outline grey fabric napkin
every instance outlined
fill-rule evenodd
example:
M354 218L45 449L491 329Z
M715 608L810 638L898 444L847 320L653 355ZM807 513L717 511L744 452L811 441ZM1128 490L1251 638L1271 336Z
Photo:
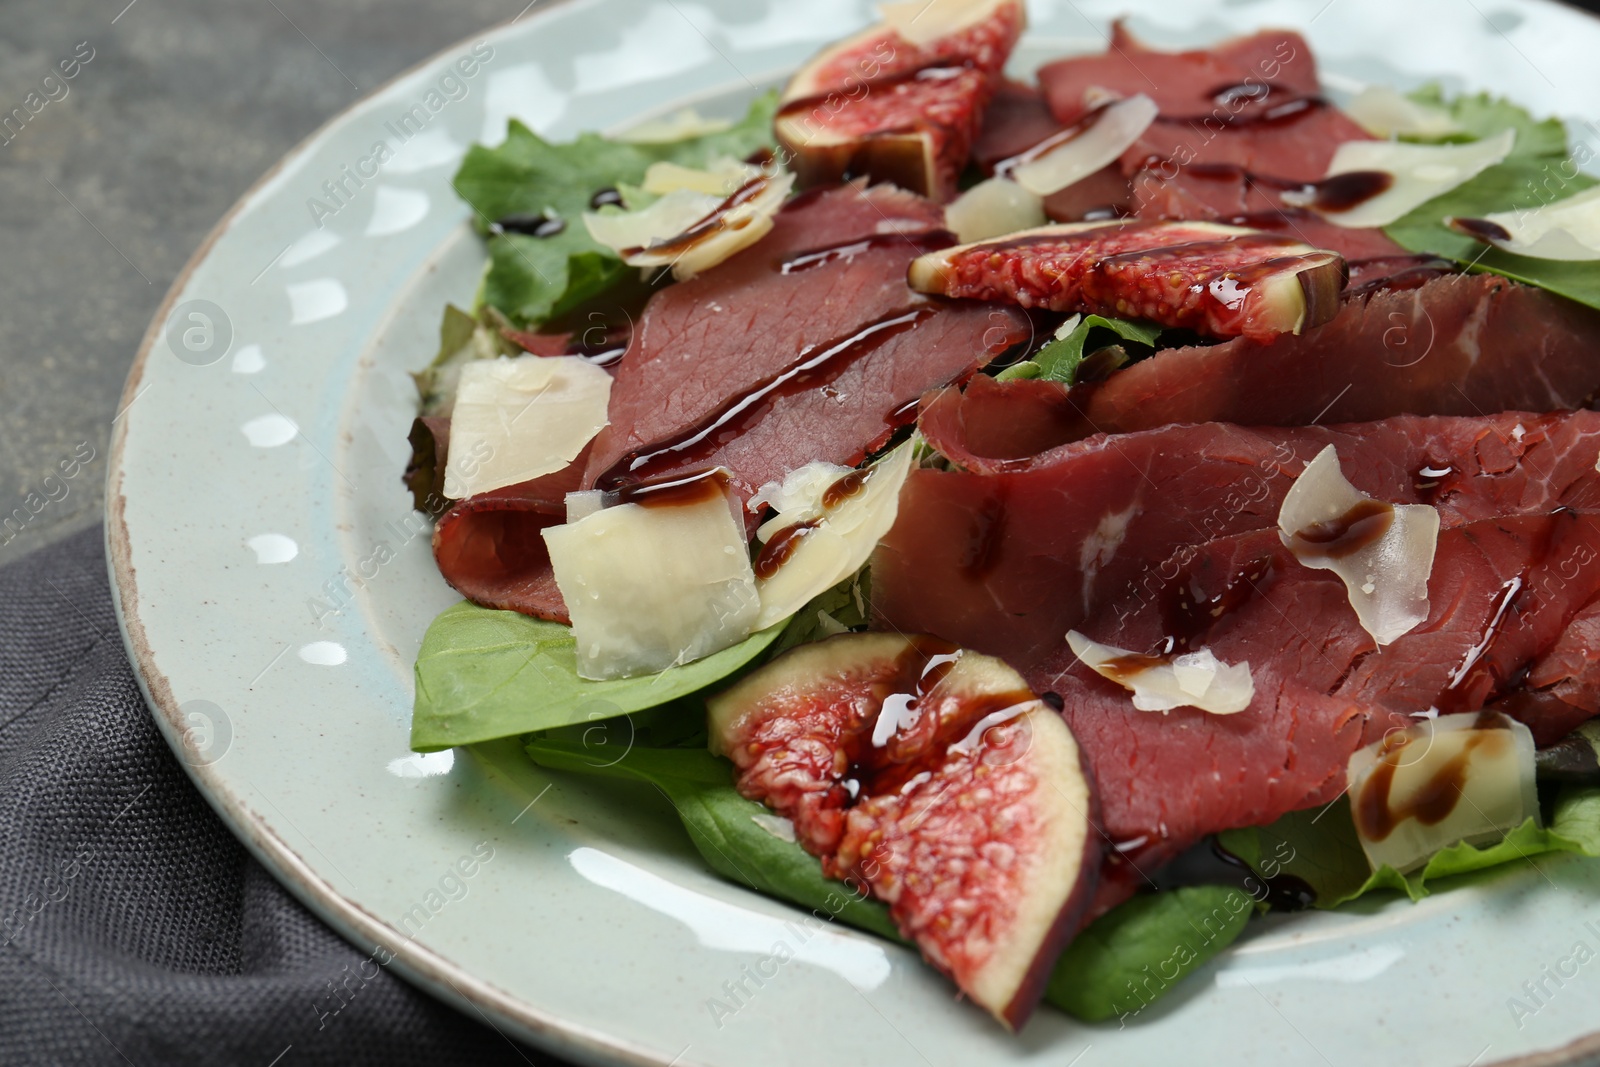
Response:
M233 1065L284 1067L307 1064L554 1064L553 1060L428 997L387 972L350 981L367 959L288 895L235 840L196 791L158 733L128 663L114 618L100 529L95 527L0 569L0 1064Z

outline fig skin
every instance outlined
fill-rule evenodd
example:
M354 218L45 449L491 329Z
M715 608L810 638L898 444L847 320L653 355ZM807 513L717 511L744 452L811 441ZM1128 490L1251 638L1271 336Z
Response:
M942 202L953 198L960 173L970 155L983 114L999 82L999 72L1027 21L1021 0L980 0L966 5L937 36L913 44L888 25L878 24L832 45L810 59L786 85L773 130L803 189L864 174Z
M1037 1005L1059 952L1082 925L1098 884L1103 837L1094 820L1095 801L1081 753L1060 715L1028 690L1019 675L1003 662L927 638L888 634L845 634L792 650L708 702L711 747L736 763L738 789L790 818L804 847L821 858L825 874L868 887L931 964L953 978L965 994L1010 1029L1020 1028Z

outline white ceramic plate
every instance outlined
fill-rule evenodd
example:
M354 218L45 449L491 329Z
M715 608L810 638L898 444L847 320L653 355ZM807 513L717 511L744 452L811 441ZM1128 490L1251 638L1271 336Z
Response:
M429 619L456 599L432 568L427 532L399 482L415 400L406 372L431 358L442 303L471 299L483 255L448 181L469 142L499 139L510 114L559 139L693 102L729 115L815 49L870 19L864 2L567 0L486 35L466 76L455 65L475 42L442 53L339 117L295 150L229 214L191 263L144 342L116 424L107 528L124 635L162 728L224 820L286 885L345 935L414 982L527 1038L582 1061L662 1064L865 1063L1343 1063L1480 1064L1552 1049L1600 1049L1592 1014L1600 962L1576 963L1575 946L1600 950L1600 864L1551 858L1412 905L1391 902L1254 923L1246 938L1128 1026L1085 1027L1044 1009L1020 1037L1006 1035L910 953L842 928L812 934L790 923L798 913L706 874L673 817L643 794L542 773L510 745L416 757L407 750L412 661ZM1134 28L1159 43L1199 43L1273 24L1306 30L1330 79L1495 89L1543 113L1599 116L1600 24L1552 3L1229 0L1171 4L1064 0L1035 4L1020 73L1052 54L1100 49L1109 19L1131 9ZM745 976L782 943L796 956L758 984Z

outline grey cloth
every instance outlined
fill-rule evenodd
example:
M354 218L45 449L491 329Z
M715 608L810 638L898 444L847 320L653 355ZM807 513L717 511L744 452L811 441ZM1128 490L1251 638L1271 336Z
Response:
M96 527L0 569L0 1064L270 1065L327 1064L550 1064L556 1062L431 998L388 973L346 982L367 960L284 891L230 834L192 785L164 742L133 677L113 616L101 531ZM334 986L348 988L342 1010Z

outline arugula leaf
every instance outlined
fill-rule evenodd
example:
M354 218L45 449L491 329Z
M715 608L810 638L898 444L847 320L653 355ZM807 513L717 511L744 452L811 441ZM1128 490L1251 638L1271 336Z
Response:
M1106 330L1122 340L1152 348L1164 327L1155 323L1115 319L1091 314L1065 324L1071 327L1064 335L1058 329L1057 338L1046 344L1029 360L1013 365L996 376L1000 381L1034 377L1073 385L1087 349L1091 353L1113 342L1105 335ZM1098 331L1097 344L1090 347L1089 342Z
M1095 1021L1133 1016L1238 938L1255 909L1252 898L1235 887L1205 885L1184 887L1135 896L1089 924L1066 949L1051 976L1045 997L1049 1002L1084 1020Z
M1417 901L1431 892L1429 881L1523 860L1548 852L1573 852L1600 857L1600 788L1568 789L1558 797L1549 828L1540 829L1530 820L1493 845L1477 846L1461 843L1437 852L1422 869L1403 875L1388 866L1372 871L1359 845L1347 801L1343 798L1325 811L1313 810L1292 813L1265 827L1230 830L1218 835L1221 845L1266 878L1285 873L1306 881L1317 894L1316 907L1329 909L1377 889L1397 890ZM1268 852L1285 860L1264 860Z
M814 597L792 617L788 628L772 650L775 655L801 644L809 643L850 630L864 629L868 621L870 598L870 566L866 566L848 579Z
M631 272L611 250L592 240L580 217L590 209L590 199L598 189L640 182L649 164L664 160L700 167L723 155L741 159L769 144L777 94L769 92L754 102L744 118L726 130L666 143L626 143L586 132L570 143L552 144L515 119L509 123L506 140L496 147L472 146L453 180L456 191L473 210L476 229L487 235L489 224L510 215L548 213L567 222L562 232L543 239L514 233L489 237L491 267L483 282L482 299L522 324L537 325L568 312L605 291Z
M1536 120L1519 106L1481 94L1445 102L1436 86L1412 94L1421 102L1444 107L1474 137L1488 136L1507 128L1517 129L1517 143L1509 157L1460 186L1416 208L1383 230L1395 241L1411 251L1437 254L1477 270L1495 273L1551 291L1600 309L1600 272L1593 263L1537 259L1511 254L1451 231L1443 222L1449 216L1478 217L1497 212L1533 210L1593 187L1597 180L1579 171L1577 153L1569 154L1566 130L1558 119Z
M1567 152L1567 130L1558 118L1538 120L1522 107L1502 98L1493 97L1487 92L1447 99L1440 83L1429 83L1407 95L1416 102L1446 111L1460 128L1461 132L1438 138L1410 138L1406 139L1451 142L1478 140L1495 135L1508 128L1516 130L1516 141L1509 158L1561 156Z
M658 706L685 697L736 672L765 651L783 632L784 624L775 625L709 657L647 676L597 681L578 677L574 641L569 627L509 611L492 610L464 601L443 611L428 628L416 663L411 745L415 751L426 752L605 718Z
M675 807L695 846L709 867L723 878L769 896L803 906L824 922L832 918L894 941L901 940L885 905L858 895L848 885L824 877L819 860L797 843L777 836L762 823L774 817L763 804L742 797L732 785L732 765L702 749L653 749L601 743L587 746L546 738L529 739L525 749L536 764L552 769L642 781L658 787Z

